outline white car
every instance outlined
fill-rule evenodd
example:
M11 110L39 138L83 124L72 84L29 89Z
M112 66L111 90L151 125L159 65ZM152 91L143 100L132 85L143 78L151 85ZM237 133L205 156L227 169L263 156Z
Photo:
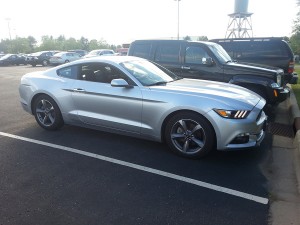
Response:
M81 57L78 53L72 52L61 52L57 53L50 58L49 61L51 65L55 65L62 64L77 60L81 58Z
M93 50L83 57L85 58L89 58L99 56L117 55L116 54L113 50L109 49L96 49L98 50Z
M22 105L24 110L35 116L37 123L45 129L50 130L58 129L64 124L68 124L92 128L99 130L143 138L166 143L175 153L187 157L202 157L214 149L225 150L258 146L264 137L264 129L266 118L263 108L266 102L263 98L245 88L230 84L203 80L189 79L182 79L168 70L147 60L141 58L125 56L104 56L79 60L44 71L30 73L23 76L19 89Z

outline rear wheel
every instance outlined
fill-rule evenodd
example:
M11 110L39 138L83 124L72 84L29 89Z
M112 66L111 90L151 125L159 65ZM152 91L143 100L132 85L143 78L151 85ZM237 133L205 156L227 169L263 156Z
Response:
M213 128L210 124L205 118L198 114L190 112L185 112L174 115L168 122L166 126L165 134L165 138L168 145L172 151L179 155L190 158L198 158L202 157L206 155L213 150L215 142L215 137Z
M42 63L43 66L47 66L49 64L47 60L43 60Z
M41 127L47 130L55 130L60 128L63 124L63 119L59 108L55 101L50 97L46 95L41 95L35 99L33 107L33 111L37 122Z

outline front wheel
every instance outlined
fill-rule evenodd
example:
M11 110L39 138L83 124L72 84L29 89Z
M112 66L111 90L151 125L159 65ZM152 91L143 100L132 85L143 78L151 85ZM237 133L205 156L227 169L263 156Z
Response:
M189 112L186 112L177 114L171 118L168 122L166 126L165 133L165 139L170 149L177 154L185 157L192 158L198 158L202 157L206 155L213 150L215 142L215 138L214 131L212 127L208 121L202 116L198 114Z
M41 95L34 101L33 110L37 123L43 128L47 130L55 130L60 128L63 124L63 119L59 108L55 101L50 97L46 95Z

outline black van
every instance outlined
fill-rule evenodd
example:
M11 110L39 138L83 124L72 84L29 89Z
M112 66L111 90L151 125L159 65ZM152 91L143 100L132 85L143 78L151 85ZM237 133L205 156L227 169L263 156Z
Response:
M286 41L279 37L263 37L259 38L248 38L226 39L214 39L210 41L220 44L227 52L231 57L233 59L243 63L252 63L268 65L281 68L284 70L286 82L292 84L296 84L298 79L298 75L294 71L294 66L295 62L294 55L290 47Z
M272 104L276 104L285 100L290 95L290 89L284 86L284 73L282 69L278 68L249 65L241 64L234 62L224 49L218 44L211 42L198 42L179 40L137 40L130 44L130 47L127 55L145 58L155 62L161 65L182 77L189 78L211 80L236 84L247 88L257 93L266 99L267 103Z

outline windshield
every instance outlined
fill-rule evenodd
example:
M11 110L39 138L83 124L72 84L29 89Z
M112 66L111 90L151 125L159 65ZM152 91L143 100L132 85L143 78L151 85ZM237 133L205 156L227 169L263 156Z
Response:
M97 50L94 50L92 51L87 55L96 55L101 51Z
M213 44L215 45L209 45L209 47L211 50L216 56L221 63L231 62L232 60L230 56L228 54L224 49L223 47L217 44Z
M1 57L0 58L1 59L5 59L9 58L12 54L7 54Z
M149 86L157 84L161 84L171 82L178 79L176 75L169 71L160 69L159 67L148 61L141 61L135 60L137 61L130 61L119 64L123 67L138 80L141 84L145 86Z

